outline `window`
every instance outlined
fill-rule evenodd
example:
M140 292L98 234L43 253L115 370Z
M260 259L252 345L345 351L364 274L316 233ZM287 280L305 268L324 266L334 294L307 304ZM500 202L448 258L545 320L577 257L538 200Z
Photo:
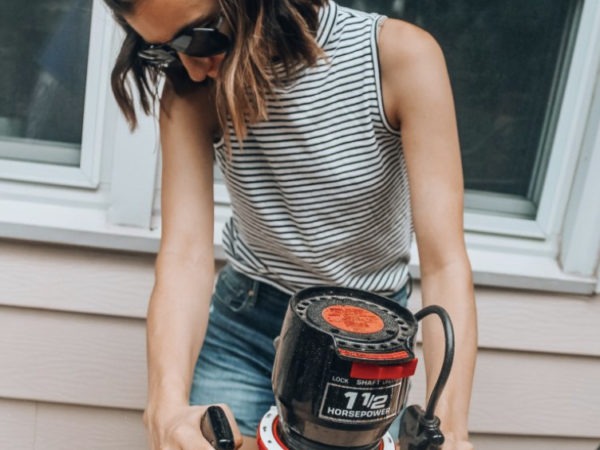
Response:
M34 0L26 2L7 0L3 5L0 27L0 51L2 55L0 76L0 156L6 159L42 162L72 166L79 166L82 129L91 16L91 0Z
M140 116L140 132L132 134L120 116L109 86L110 73L122 37L102 0L34 0L27 2L3 1L0 17L0 55L0 125L0 236L110 248L141 250L156 249L157 233L150 228L157 158L155 120Z
M417 24L434 35L444 50L454 91L465 175L466 203L470 210L534 219L538 208L547 167L565 80L582 2L577 0L532 1L506 0L483 1L477 0L416 0L367 2L359 0L341 0L342 4L363 9L376 7L381 13Z
M337 0L340 4L379 12L414 22L433 33L444 48L455 93L467 188L465 220L467 242L476 281L488 285L587 293L598 290L600 241L598 226L600 179L600 115L600 2L593 0L520 1L514 0ZM159 177L156 120L140 115L140 128L131 135L112 97L108 78L122 39L102 0L2 0L0 21L0 238L14 238L127 250L156 252L160 231ZM220 241L221 228L230 215L229 198L221 180L216 176L215 249L218 257L223 257ZM58 61L70 61L76 69L70 85L61 87L52 74ZM74 42L62 43L66 32Z

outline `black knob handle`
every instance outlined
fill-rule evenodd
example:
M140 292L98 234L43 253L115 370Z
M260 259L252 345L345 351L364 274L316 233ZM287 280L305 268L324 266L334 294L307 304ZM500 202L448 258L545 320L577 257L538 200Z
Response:
M235 450L235 445L234 438L232 430L224 410L220 407L216 406L210 406L203 415L200 422L200 428L203 435L212 446L217 450Z

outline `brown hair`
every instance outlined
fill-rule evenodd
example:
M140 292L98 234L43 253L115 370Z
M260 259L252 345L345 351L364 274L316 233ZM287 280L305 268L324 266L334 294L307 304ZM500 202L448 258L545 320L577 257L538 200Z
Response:
M293 76L302 68L313 66L324 53L314 39L318 25L318 7L324 6L328 0L218 0L221 12L228 30L232 30L233 46L221 66L219 76L214 82L216 109L222 130L226 130L227 119L231 120L237 139L241 141L245 137L248 124L267 119L266 97L277 86ZM145 114L150 114L157 92L157 84L160 74L157 69L142 63L136 54L145 45L143 40L127 23L123 17L133 13L138 0L104 0L125 32L125 38L111 75L112 93L133 130L137 124L132 90L128 80L129 73L139 93L141 106ZM178 95L184 95L191 82L186 74L166 72ZM273 70L274 64L280 65L284 70ZM224 132L228 145L229 134Z

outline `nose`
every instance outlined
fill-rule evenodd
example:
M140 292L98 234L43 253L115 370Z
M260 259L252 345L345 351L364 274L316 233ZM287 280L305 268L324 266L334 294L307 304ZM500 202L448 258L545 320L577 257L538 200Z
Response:
M179 57L189 76L193 81L198 82L204 81L207 77L216 78L218 75L221 64L225 57L225 53L207 57L193 57L179 52Z

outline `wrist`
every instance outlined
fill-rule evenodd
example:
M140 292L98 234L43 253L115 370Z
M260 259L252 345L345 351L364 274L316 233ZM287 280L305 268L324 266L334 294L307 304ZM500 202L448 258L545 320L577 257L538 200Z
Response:
M446 442L469 442L469 434L467 430L458 430L452 429L450 430L442 430L444 437Z
M181 415L183 411L189 408L189 405L187 401L181 401L177 399L169 398L163 398L155 397L153 398L149 398L143 415L143 419L146 427L151 428L159 428L159 429L172 422L173 418Z
M182 404L188 404L189 398L189 392L190 382L182 377L177 375L173 376L161 375L150 375L148 385L148 403Z
M468 433L466 436L462 436L462 432L460 437L453 432L444 432L444 441L443 450L473 450L474 448L470 441L469 443L468 437Z
M187 390L184 391L170 388L164 389L153 389L149 390L146 408L146 413L152 416L156 415L162 412L169 414L170 411L175 411L189 406L189 402Z
M155 392L153 393L149 393L147 401L147 409L155 410L162 409L177 409L183 407L189 406L189 402L187 396L174 394L173 392Z
M445 438L445 442L469 442L469 432L467 427L465 423L460 423L454 422L440 418L441 421L440 428Z
M443 396L438 404L435 411L435 415L439 418L441 423L440 426L441 430L444 435L452 438L457 441L468 441L469 437L468 426L468 410L457 407L456 402L450 402L447 396Z

